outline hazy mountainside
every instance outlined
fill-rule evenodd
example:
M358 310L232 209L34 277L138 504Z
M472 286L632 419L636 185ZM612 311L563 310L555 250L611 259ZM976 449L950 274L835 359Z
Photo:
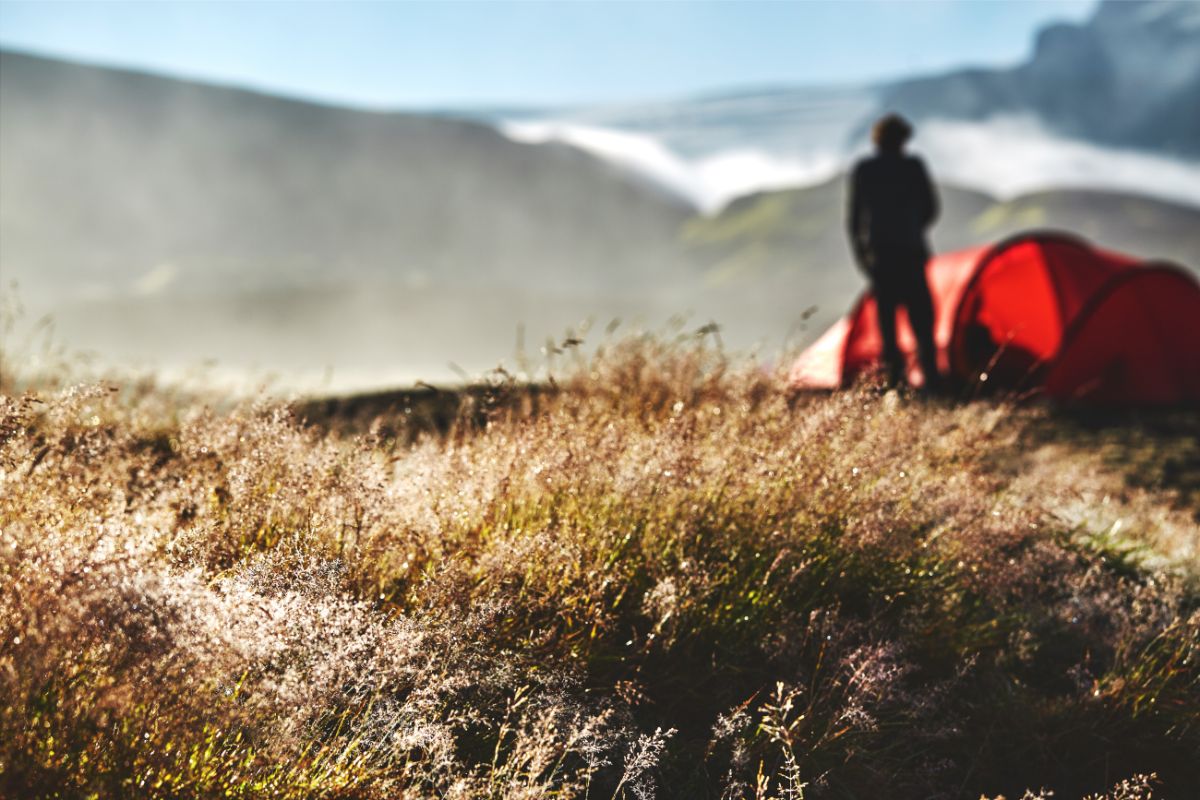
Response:
M817 186L757 194L738 199L716 216L694 218L686 224L682 239L691 256L701 265L707 285L717 294L754 289L763 303L781 302L819 307L818 324L840 315L864 283L852 262L845 231L845 179L840 177ZM970 221L983 213L994 202L984 194L960 189L943 189L944 216L935 241L939 248L961 247L976 241L969 233Z
M996 241L1023 230L1050 228L1071 231L1098 245L1139 255L1149 260L1169 260L1196 270L1200 264L1200 209L1141 196L1081 190L1052 190L1004 200L952 186L940 187L942 213L932 232L932 243L936 251L948 251ZM722 283L752 276L765 277L777 272L802 273L850 265L844 221L846 179L840 177L817 186L757 194L739 199L713 218L695 217L685 225L683 239L693 256L703 264L711 282Z
M741 197L715 217L695 217L685 225L683 239L692 257L702 265L708 285L716 292L735 293L739 286L753 286L766 303L770 297L798 298L802 303L821 306L821 321L841 313L862 284L851 260L844 227L845 179L839 178L816 186ZM1079 190L1053 190L1001 201L978 192L943 185L940 191L943 212L931 235L935 251L947 251L994 242L1021 231L1038 228L1055 228L1075 232L1096 244L1145 257L1173 261L1196 270L1200 265L1200 209L1139 196Z
M1081 25L1059 23L1040 30L1032 55L1026 63L1009 70L967 69L944 75L897 82L882 93L881 106L900 110L918 119L941 118L979 120L1011 113L1032 113L1060 134L1108 145L1125 146L1190 157L1200 157L1200 4L1191 2L1104 0L1090 20Z
M418 286L533 286L595 290L651 285L672 279L675 230L692 210L676 198L630 182L605 163L575 149L518 144L479 124L411 115L358 112L129 72L70 64L5 51L0 54L0 243L5 281L17 279L31 298L50 291L56 299L181 292L235 292L253 289L371 282Z

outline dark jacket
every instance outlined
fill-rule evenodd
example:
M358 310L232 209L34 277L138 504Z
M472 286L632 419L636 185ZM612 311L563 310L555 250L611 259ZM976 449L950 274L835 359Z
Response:
M849 190L847 223L850 240L858 264L871 278L878 278L877 270L890 262L919 263L922 269L930 253L925 234L939 213L938 198L923 162L919 158L898 153L880 153L857 162L852 172Z

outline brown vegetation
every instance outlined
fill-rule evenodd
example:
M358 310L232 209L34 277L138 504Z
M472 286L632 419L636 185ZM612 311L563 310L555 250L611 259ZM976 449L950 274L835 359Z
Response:
M0 795L16 797L974 797L1052 788L1060 798L1111 790L1114 798L1200 786L1200 614L1194 582L1196 417L1175 415L1158 441L1151 427L1091 428L1036 409L919 403L871 388L790 402L776 377L705 350L635 339L618 346L527 403L513 386L496 386L443 432L418 430L398 411L359 431L266 402L216 412L157 392L84 387L0 399ZM1139 454L1128 473L1114 447Z

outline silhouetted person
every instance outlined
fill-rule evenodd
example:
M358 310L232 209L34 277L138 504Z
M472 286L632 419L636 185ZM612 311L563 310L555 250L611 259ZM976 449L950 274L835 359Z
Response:
M913 131L911 125L897 114L888 114L875 123L872 134L877 153L856 163L851 176L847 222L851 244L858 264L870 280L877 305L884 360L889 382L894 385L904 380L906 363L897 345L895 317L899 304L906 308L918 345L919 359L927 390L938 391L941 383L933 335L933 306L924 270L931 254L925 233L939 214L937 195L922 160L902 152Z

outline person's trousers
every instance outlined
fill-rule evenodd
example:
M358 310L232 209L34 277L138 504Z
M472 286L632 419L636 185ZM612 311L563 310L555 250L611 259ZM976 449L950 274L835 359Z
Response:
M910 263L899 265L907 269L882 274L873 281L873 289L876 299L882 344L882 353L889 383L895 385L904 381L906 372L905 360L897 344L896 325L896 311L899 306L905 306L917 343L919 360L926 390L937 391L941 386L941 378L937 364L937 354L933 331L934 319L933 305L924 270L925 259L921 258L918 265Z

